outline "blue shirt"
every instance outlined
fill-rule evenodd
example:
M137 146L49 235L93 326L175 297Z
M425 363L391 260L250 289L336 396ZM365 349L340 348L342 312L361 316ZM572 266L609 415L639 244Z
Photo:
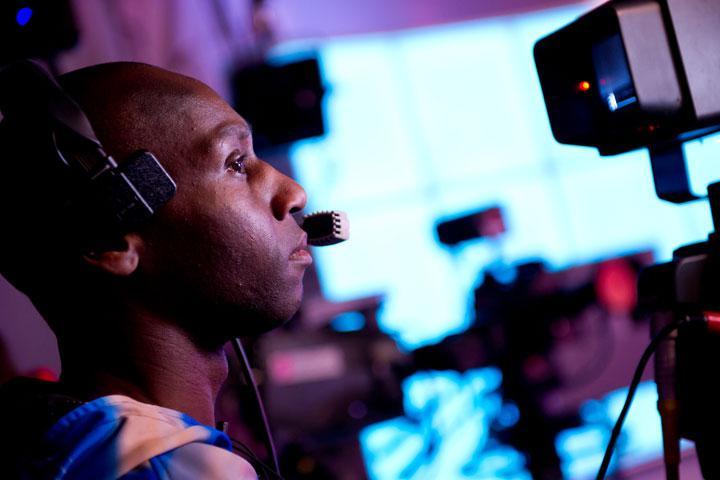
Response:
M257 480L257 474L248 461L230 451L232 444L228 436L220 431L201 424L185 414L169 409L139 402L121 395L113 395L96 399L67 413L46 433L42 451L46 453L32 463L36 472L42 472L42 477L57 480L188 480L192 479L223 480Z

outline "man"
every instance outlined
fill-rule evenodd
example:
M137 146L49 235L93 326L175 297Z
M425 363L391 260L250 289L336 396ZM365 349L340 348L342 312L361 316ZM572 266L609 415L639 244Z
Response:
M108 238L78 247L74 234L57 221L60 199L46 197L53 183L26 152L32 146L11 134L0 135L2 197L0 201L5 233L0 241L0 271L31 299L57 336L62 365L59 385L17 383L4 389L2 413L3 437L10 440L2 465L16 465L14 474L22 478L229 479L257 478L251 464L231 452L229 437L214 429L216 396L229 371L223 345L233 337L267 331L287 320L300 306L304 270L311 262L305 235L291 215L305 206L306 197L302 187L254 156L249 125L213 91L198 81L147 65L115 62L79 70L60 77L61 86L81 105L106 151L119 161L141 148L152 151L177 184L177 193L146 225L119 238Z

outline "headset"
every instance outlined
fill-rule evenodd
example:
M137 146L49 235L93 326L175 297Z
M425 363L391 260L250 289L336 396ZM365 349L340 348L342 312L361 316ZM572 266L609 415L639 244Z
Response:
M124 234L137 228L151 219L155 213L176 194L176 183L153 154L145 150L137 151L119 163L106 153L81 107L65 92L52 75L37 63L29 60L23 60L0 68L0 124L22 132L32 132L31 138L44 149L43 155L54 160L54 166L64 183L63 214L86 234L96 238L105 238L109 235ZM282 478L272 436L262 402L246 354L239 339L235 339L233 346L241 367L241 380L253 388L259 414L263 420L266 448L273 460L273 468L268 467L245 446L233 440L234 450L252 463L261 478ZM349 239L348 217L342 212L325 211L305 216L297 222L308 234L308 244L318 246L331 245Z
M46 148L45 155L55 160L55 167L68 180L66 208L75 219L83 215L86 222L108 230L104 233L125 233L143 224L163 205L169 201L176 192L176 184L151 152L137 151L119 165L103 148L81 108L39 64L31 61L21 61L5 67L0 72L0 110L8 127L23 132L38 132L32 136Z

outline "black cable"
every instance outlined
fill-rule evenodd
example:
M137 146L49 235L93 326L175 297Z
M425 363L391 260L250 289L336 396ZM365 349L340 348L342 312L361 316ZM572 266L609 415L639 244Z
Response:
M272 458L275 471L278 477L281 477L279 464L276 450L269 424L262 400L252 373L249 361L240 340L236 337L232 343L236 355L240 364L241 377L242 382L248 384L253 390L255 396L257 408L263 422L264 430L264 440L266 447Z
M602 463L597 475L596 480L604 480L611 461L615 446L620 434L623 424L633 400L638 387L647 364L660 343L671 333L681 326L682 321L676 321L667 325L658 332L645 350L634 373L625 402L618 418L613 428L603 459Z

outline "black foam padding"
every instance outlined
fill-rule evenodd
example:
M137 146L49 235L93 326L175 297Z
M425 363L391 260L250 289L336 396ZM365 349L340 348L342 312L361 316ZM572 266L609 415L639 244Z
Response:
M304 221L302 225L303 230L305 230L308 235L310 243L315 238L319 238L331 235L333 235L335 227L335 223L332 214L328 214L324 215L316 215L308 216Z

